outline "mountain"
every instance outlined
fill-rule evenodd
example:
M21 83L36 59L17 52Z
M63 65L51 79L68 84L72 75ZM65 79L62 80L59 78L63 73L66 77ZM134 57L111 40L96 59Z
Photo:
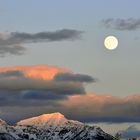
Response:
M46 127L51 126L56 127L60 127L61 125L61 127L68 123L83 124L80 122L71 120L67 120L61 113L57 112L57 113L48 114L44 114L40 116L35 117L24 120L21 121L16 124L19 126L25 126L29 125L31 126Z
M116 139L112 136L106 133L101 129L99 127L93 126L89 126L77 121L69 120L65 118L65 116L60 113L54 113L50 114L44 114L40 116L35 117L24 120L19 121L15 126L10 126L3 121L1 120L2 123L0 123L0 140L114 140Z

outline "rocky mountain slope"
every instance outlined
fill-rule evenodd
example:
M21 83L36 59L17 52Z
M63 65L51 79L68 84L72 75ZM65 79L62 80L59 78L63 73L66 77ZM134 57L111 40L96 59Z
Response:
M94 126L89 126L77 121L69 120L64 117L65 116L59 113L53 113L51 114L44 114L40 116L27 119L19 122L14 126L10 126L5 122L1 120L0 121L0 140L115 140L115 138L108 134L98 127Z

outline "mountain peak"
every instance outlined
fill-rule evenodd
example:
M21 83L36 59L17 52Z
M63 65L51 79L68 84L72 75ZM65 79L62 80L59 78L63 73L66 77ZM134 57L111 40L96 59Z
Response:
M56 113L46 114L45 114L35 117L23 120L22 120L16 124L19 125L31 125L38 126L42 126L46 125L46 124L50 126L50 125L55 126L59 126L64 124L68 121L61 113L57 112Z
M43 119L43 117L46 118L51 118L49 117L58 118L65 118L64 115L58 112L55 113L47 114L40 115L42 116Z

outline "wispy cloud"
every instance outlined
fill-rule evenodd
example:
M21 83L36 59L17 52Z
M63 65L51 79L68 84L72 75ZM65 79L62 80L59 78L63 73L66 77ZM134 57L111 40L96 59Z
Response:
M129 30L130 31L140 29L140 19L131 18L125 19L118 19L120 18L116 19L111 18L107 19L102 20L103 25L107 28L109 28L119 30Z
M47 31L35 33L16 32L12 32L0 33L0 56L5 56L6 54L19 55L23 54L24 53L26 49L23 45L30 43L47 42L61 41L66 40L74 40L80 38L82 33L84 32L72 29L63 29L61 30L57 30L53 32L45 32Z

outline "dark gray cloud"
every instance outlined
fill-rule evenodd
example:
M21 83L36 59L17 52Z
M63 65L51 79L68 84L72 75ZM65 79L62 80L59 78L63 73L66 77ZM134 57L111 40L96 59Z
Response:
M82 82L95 82L96 80L92 77L88 75L80 74L75 74L65 73L61 74L62 73L58 74L54 77L54 80L59 81L67 81Z
M26 100L53 100L66 99L68 94L59 93L61 94L59 94L55 92L49 91L44 91L33 90L29 91L22 91L19 95L20 98Z
M82 31L80 31L72 29L61 29L63 30L59 30L52 32L44 32L34 33L16 32L4 33L0 33L0 56L5 56L7 54L20 55L24 53L25 49L26 48L22 46L25 44L31 43L46 42L60 41L67 40L74 40L80 38Z
M54 101L59 100L63 100L67 98L69 96L81 94L85 94L85 90L84 86L80 83L76 83L64 82L58 81L58 82L51 80L47 81L43 80L38 80L22 77L15 78L3 77L5 78L0 78L0 106L21 106L19 107L28 106L44 106L48 104L49 102L52 106L54 103Z
M20 91L25 90L44 90L51 91L59 93L74 94L78 94L82 93L81 94L85 93L85 91L83 85L80 83L63 82L59 81L60 82L56 81L50 80L49 81L37 79L32 79L24 77L19 77L21 78L0 78L0 90L16 90Z
M68 98L68 94L64 94L60 93L59 94L56 92L44 90L34 90L18 91L8 91L2 90L4 91L0 91L0 106L3 107L12 107L17 106L22 107L29 106L27 107L36 106L44 106L49 105L47 104L53 105L57 104L56 101L64 100Z
M26 48L25 48L19 44L20 45L15 45L17 44L13 45L0 45L0 57L5 57L6 54L19 55L21 55L25 53ZM1 39L0 41L1 43Z
M33 34L29 33L21 33L15 32L11 33L11 38L9 38L9 44L10 42L16 44L14 43L18 43L18 44L22 42L23 43L29 43L47 41L56 41L76 39L79 38L82 32L77 30L69 29L61 29L63 30L58 30L54 32L47 32L31 33Z
M24 77L24 74L20 71L16 70L14 71L9 71L0 73L0 78L4 78L17 77L15 78L20 77Z
M129 31L134 30L140 29L140 19L129 18L127 19L118 19L120 18L116 19L110 18L108 19L102 20L103 25L107 28L109 28L119 30L131 30Z

